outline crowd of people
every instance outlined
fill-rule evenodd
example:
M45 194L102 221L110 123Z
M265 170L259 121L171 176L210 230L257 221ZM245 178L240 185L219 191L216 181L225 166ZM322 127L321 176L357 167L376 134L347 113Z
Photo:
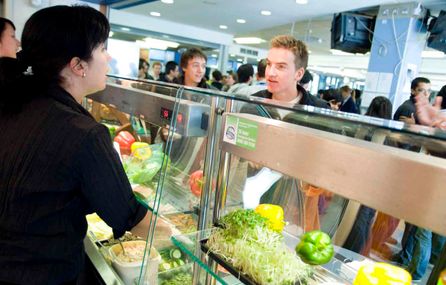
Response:
M121 163L112 146L108 130L93 119L80 103L85 96L104 89L110 57L105 47L110 28L107 19L96 10L83 6L56 6L38 10L25 24L21 42L15 38L15 25L9 20L0 17L0 129L3 138L0 145L0 284L76 284L84 259L82 240L87 232L85 214L96 212L113 228L115 237L120 237L129 229L142 236L147 233L151 214L135 198ZM205 78L207 56L199 48L190 48L182 54L180 62L170 61L163 67L161 62L153 62L151 69L148 60L140 59L138 78L156 80L194 87L209 88L300 105L306 105L359 114L360 92L345 85L338 90L322 90L315 96L307 91L312 78L307 69L309 53L305 44L291 36L278 36L272 39L267 58L258 62L256 74L252 65L243 64L234 72L224 75L218 70L213 71L211 81ZM419 77L412 81L410 98L396 109L393 119L410 124L419 124L446 129L446 115L439 110L446 105L445 86L432 106L429 101L430 83L428 79ZM361 205L356 221L344 247L368 255L371 249L379 250L391 237L399 220ZM444 246L445 238L422 228L407 224L401 251L392 258L409 269L416 280L422 277L429 261L438 257L438 250ZM319 197L325 190L307 184L304 188L309 229L319 228L318 209ZM392 104L385 96L373 99L365 115L391 120ZM271 116L293 123L293 112L270 109ZM412 146L402 146L415 152Z

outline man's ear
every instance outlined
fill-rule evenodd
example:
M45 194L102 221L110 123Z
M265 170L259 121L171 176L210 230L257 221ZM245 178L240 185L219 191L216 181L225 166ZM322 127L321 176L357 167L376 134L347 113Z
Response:
M297 82L301 82L300 81L302 78L305 72L305 69L302 67L301 67L297 69L295 73L295 79Z
M86 65L86 62L77 57L75 57L71 59L69 64L70 68L71 71L75 74L81 77L85 77L85 75L84 75L86 71L85 69Z

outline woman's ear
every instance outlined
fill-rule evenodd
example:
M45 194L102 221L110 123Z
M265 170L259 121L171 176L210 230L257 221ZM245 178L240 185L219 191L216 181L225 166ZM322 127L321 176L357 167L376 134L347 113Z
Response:
M86 72L85 67L86 69L86 62L77 57L73 57L75 58L72 58L69 64L70 70L76 75L81 77L85 77Z

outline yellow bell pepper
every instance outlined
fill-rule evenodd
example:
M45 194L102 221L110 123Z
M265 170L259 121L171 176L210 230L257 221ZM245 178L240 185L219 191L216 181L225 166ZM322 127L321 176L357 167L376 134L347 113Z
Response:
M284 212L281 206L270 204L261 204L256 207L255 212L262 216L263 217L268 219L269 227L273 230L277 232L282 232L283 229L285 225L284 218Z
M144 142L134 142L131 146L131 153L133 156L142 160L144 160L148 159L152 156L152 152L149 144Z
M365 265L360 268L356 277L352 285L410 285L412 279L410 273L403 269L399 267L385 263L374 263Z

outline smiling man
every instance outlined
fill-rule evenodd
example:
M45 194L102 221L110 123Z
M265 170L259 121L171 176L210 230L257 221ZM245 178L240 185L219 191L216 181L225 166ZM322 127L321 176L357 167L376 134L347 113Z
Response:
M199 49L195 48L190 48L183 53L181 57L180 64L184 75L180 79L180 84L192 87L209 88L204 78L205 73L206 69L207 56Z
M302 41L298 40L291 36L285 35L281 35L272 39L270 45L271 47L268 53L267 60L267 64L265 74L267 85L267 89L258 92L252 95L254 96L272 99L284 102L289 102L297 104L314 106L323 108L327 108L327 102L317 98L308 94L304 88L297 84L303 76L308 63L308 51L306 46Z

